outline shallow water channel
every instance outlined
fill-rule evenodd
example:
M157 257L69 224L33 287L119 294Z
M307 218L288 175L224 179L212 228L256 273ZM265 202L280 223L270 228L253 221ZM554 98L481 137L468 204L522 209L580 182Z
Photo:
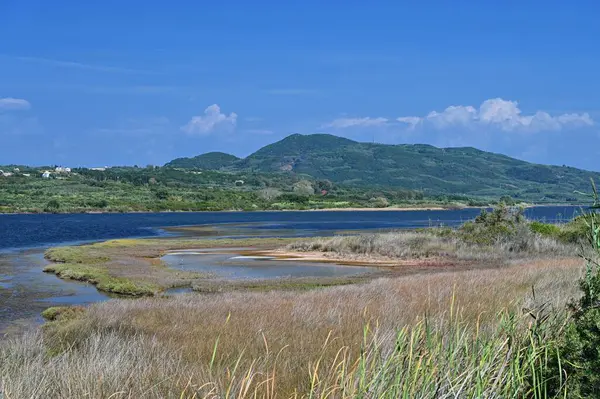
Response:
M250 279L261 280L284 278L329 277L347 277L376 271L376 268L360 266L348 266L326 263L312 262L286 258L285 259L267 256L246 256L233 253L219 253L219 249L215 251L195 250L187 250L168 253L162 257L163 262L174 269L204 273L213 278L232 280Z
M29 251L11 253L0 256L0 334L18 330L42 321L40 314L43 310L51 306L76 304L83 305L104 300L108 297L95 289L94 285L70 281L61 280L52 274L43 273L43 269L48 263L44 258L42 250L27 250Z

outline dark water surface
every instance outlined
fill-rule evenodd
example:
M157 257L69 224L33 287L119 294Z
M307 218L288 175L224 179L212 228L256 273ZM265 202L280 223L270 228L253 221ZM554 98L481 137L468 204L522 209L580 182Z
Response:
M459 210L405 211L329 211L307 212L242 212L166 213L104 214L46 214L0 215L0 251L32 247L41 247L68 242L78 242L116 238L153 236L163 234L162 227L190 225L247 224L248 235L278 235L278 230L295 230L297 235L313 235L318 232L326 231L407 228L425 227L440 224L454 226L479 215L480 209L471 208ZM579 211L579 207L557 206L553 207L534 207L526 211L527 217L538 220L557 221L569 220Z
M207 225L206 229L194 233L208 238L231 237L307 236L327 235L346 231L403 229L442 225L455 226L473 218L479 214L479 209L436 211L352 211L280 212L162 213L110 214L55 214L0 215L0 334L40 320L40 312L47 307L64 304L87 304L107 299L91 285L62 280L42 271L46 263L42 253L47 246L120 238L157 236L170 234L163 228L192 225ZM368 271L332 265L312 265L266 261L217 258L209 254L200 259L196 256L166 260L177 263L174 267L200 268L204 271L216 273L225 278L272 278L314 275L319 276L343 275ZM581 208L561 206L529 208L526 212L528 218L553 222L569 221Z

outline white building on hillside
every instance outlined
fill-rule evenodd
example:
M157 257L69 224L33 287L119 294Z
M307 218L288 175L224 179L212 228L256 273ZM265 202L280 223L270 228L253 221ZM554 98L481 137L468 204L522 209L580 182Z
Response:
M44 171L42 174L42 178L50 178L51 176L51 172L49 171Z

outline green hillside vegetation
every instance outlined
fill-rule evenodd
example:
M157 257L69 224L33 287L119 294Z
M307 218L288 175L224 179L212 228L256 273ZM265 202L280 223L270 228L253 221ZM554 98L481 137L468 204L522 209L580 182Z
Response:
M232 155L221 152L210 152L205 154L200 155L190 158L178 158L166 164L165 166L175 168L202 169L218 170L224 168L232 166L234 162L240 159Z
M54 173L47 179L41 177L41 170L55 170L51 168L35 169L29 168L29 177L20 172L8 177L0 177L0 212L75 212L190 211L317 209L355 207L418 206L442 206L487 205L489 201L482 199L473 199L463 196L448 196L426 197L420 192L412 190L358 187L336 184L326 180L318 180L306 175L294 174L248 172L225 172L206 170L186 170L163 167L113 167L103 171L87 169L73 169L71 173Z
M537 202L577 202L583 199L582 195L574 194L575 190L584 191L589 187L590 178L599 178L600 174L565 166L552 166L533 164L503 155L483 151L468 147L460 148L439 148L428 145L390 145L358 142L326 134L302 135L294 134L278 142L268 145L247 157L223 168L232 171L244 171L306 174L318 179L326 179L343 185L390 187L421 191L429 195L454 194L478 197L497 197L508 195L518 200Z
M55 172L55 167L0 166L0 170L13 174L0 177L0 212L81 212L266 210L292 210L346 208L435 207L484 206L501 202L511 205L522 203L548 204L557 203L590 204L592 200L587 193L590 179L599 178L600 174L567 167L538 165L472 148L454 148L442 149L426 145L390 145L362 143L330 135L300 135L296 134L263 148L244 159L217 152L175 160L162 167L113 167L102 170L76 168L68 172ZM50 178L41 178L44 170L52 171Z

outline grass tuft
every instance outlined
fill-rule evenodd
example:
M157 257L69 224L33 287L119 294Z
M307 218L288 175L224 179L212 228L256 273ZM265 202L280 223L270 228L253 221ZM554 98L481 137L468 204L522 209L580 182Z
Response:
M102 268L74 263L57 263L49 265L44 268L44 272L55 273L59 278L74 280L91 283L97 287L100 291L122 295L135 296L142 296L153 295L161 289L153 284L135 281L125 278L110 276L106 270Z
M48 321L63 321L72 319L81 316L84 311L84 308L79 306L56 306L45 309L41 314L44 319Z

